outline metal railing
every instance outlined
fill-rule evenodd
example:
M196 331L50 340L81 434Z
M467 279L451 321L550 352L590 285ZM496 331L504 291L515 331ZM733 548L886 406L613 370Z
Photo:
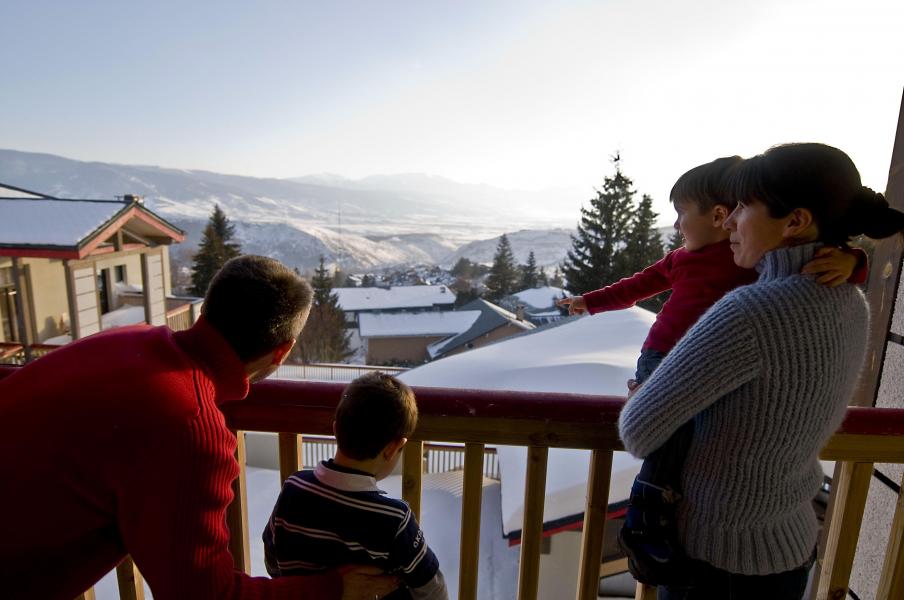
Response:
M309 364L282 364L271 378L296 381L350 382L356 378L369 372L378 371L391 374L405 372L405 368L333 363L313 363Z

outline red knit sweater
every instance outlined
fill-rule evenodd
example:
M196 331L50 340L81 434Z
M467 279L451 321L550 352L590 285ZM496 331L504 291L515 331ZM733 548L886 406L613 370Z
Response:
M755 270L738 267L734 262L729 239L693 251L680 248L670 252L662 259L639 273L601 289L583 295L589 314L629 308L637 302L670 289L672 293L658 314L642 348L668 353L693 324L719 299L734 288L752 283L759 277ZM863 283L867 279L869 269L865 253L858 249L851 249L852 253L858 258L856 270L848 280L852 283Z
M189 331L174 333L164 327L137 326L112 330L72 343L25 367L0 382L0 478L4 489L0 497L0 577L3 598L58 598L69 600L91 586L130 553L158 600L178 598L225 599L339 599L342 581L335 575L271 579L250 577L235 571L227 546L226 509L232 498L231 484L239 472L233 453L237 444L217 404L246 397L249 388L243 365L219 333L202 319Z

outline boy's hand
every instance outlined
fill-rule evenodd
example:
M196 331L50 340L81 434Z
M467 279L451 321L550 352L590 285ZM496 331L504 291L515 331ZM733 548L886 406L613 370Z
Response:
M400 582L399 578L385 574L380 568L368 566L351 566L338 569L342 575L343 585L341 600L378 600L389 594L399 586Z
M627 399L631 399L637 392L641 388L642 384L637 382L635 379L628 379L627 384L628 390Z
M857 265L857 257L853 254L834 247L824 246L816 251L815 258L802 268L801 273L814 275L818 283L833 287L838 286L848 281Z
M560 307L568 307L569 315L582 314L586 312L587 310L586 302L582 296L573 296L571 297L563 298L556 301L556 305Z

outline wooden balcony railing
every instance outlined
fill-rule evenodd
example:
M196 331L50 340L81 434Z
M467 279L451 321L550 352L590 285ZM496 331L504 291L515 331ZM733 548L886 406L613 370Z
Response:
M170 310L166 311L166 325L173 331L180 331L189 329L193 323L191 309L191 304L187 303Z
M404 453L403 495L419 517L425 441L465 443L459 581L459 599L476 600L484 452L486 444L527 446L528 450L518 588L518 600L537 599L548 449L558 447L591 450L576 597L580 600L597 599L613 452L623 449L617 435L617 418L625 399L584 395L416 388L420 413L418 428ZM852 407L820 456L838 463L817 568L818 585L814 587L813 598L845 598L874 463L904 463L904 410ZM329 435L334 411L344 384L338 383L267 381L254 385L248 399L223 405L228 425L236 431L262 431L279 433L280 469L283 478L301 467L301 434ZM227 514L231 534L230 547L237 569L250 571L244 436L238 435L237 459L242 468L234 485L235 499ZM878 599L904 599L904 502L898 501L881 570ZM143 583L132 562L127 560L117 568L121 598L143 598ZM653 590L639 586L636 598L654 598ZM0 378L12 368L0 366Z

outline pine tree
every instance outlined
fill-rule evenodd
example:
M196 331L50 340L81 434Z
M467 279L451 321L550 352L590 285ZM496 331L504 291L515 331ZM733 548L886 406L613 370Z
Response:
M577 234L572 236L573 249L569 250L562 269L570 291L574 294L581 294L604 286L632 273L626 271L625 262L620 256L628 237L633 209L633 182L621 172L620 159L617 155L612 161L615 168L615 176L605 177L602 189L597 191L597 197L590 200L590 208L582 208Z
M204 296L211 281L219 269L229 260L241 254L241 248L239 244L233 241L235 234L235 227L228 219L217 203L205 227L199 249L193 259L191 294L198 296Z
M621 254L623 258L625 272L636 273L662 259L664 252L661 237L656 225L657 214L652 207L652 198L648 195L644 194L632 217L624 250Z
M350 347L350 334L346 333L344 313L338 304L338 297L333 291L333 278L324 264L324 259L321 255L319 267L315 271L311 283L314 293L310 315L296 345L293 358L305 363L320 362L339 362L349 357L353 352Z
M548 285L552 287L557 287L561 288L564 287L564 281L560 270L558 266L557 266L554 271L553 275L548 279Z
M511 246L506 235L502 234L498 243L493 264L486 282L487 292L487 298L494 302L498 302L503 298L513 293L517 280L518 275Z
M670 237L668 241L668 250L670 251L678 249L684 245L684 239L680 231L676 228Z
M534 251L530 250L528 257L527 262L521 269L521 276L520 289L532 289L540 286L540 275L538 272Z
M549 278L545 271L545 268L541 267L539 271L538 278L539 285L544 287L550 285Z

